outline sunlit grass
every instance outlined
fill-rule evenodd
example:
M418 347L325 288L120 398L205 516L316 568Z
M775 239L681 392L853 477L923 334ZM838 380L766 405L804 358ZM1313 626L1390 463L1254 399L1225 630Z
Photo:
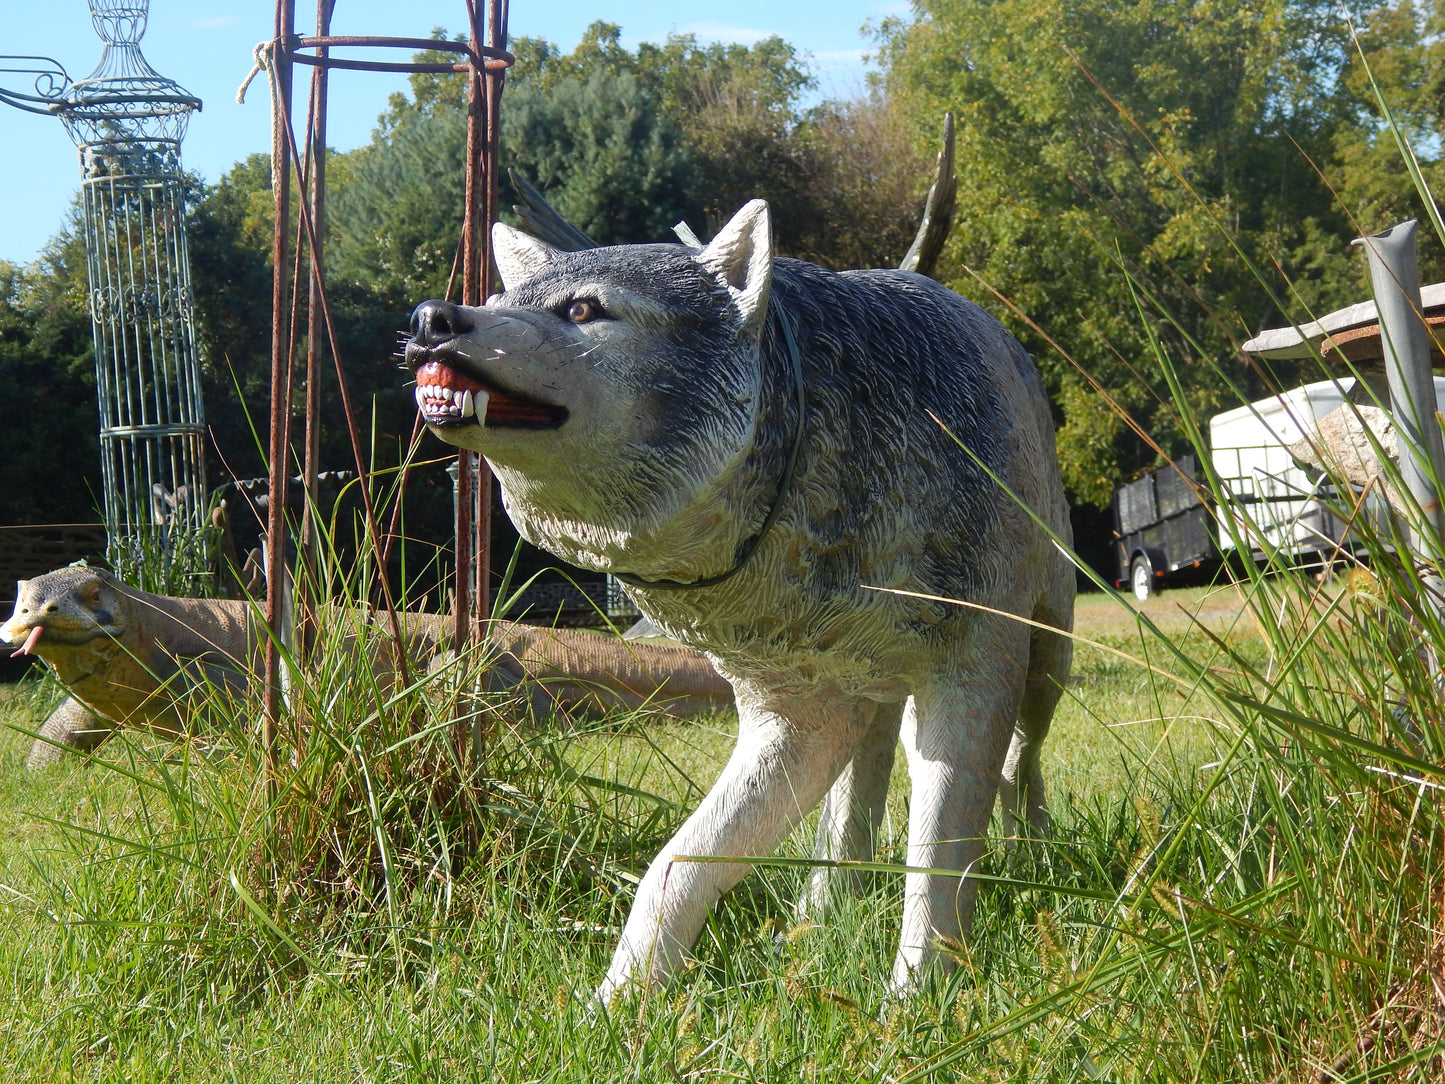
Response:
M260 760L243 711L234 730L177 746L138 735L101 748L101 762L27 776L20 768L29 740L11 731L4 745L9 792L0 790L0 878L8 898L0 940L0 989L11 1008L0 1041L21 1066L69 1065L80 1078L195 1076L254 1080L339 1073L411 1080L442 1072L488 1079L638 1079L723 1073L770 1080L773 1066L788 1062L799 1079L830 1079L844 1063L858 1079L890 1079L949 1047L970 1029L1050 993L1077 934L1098 922L1074 890L1113 894L1216 747L1219 737L1189 713L1190 702L1113 652L1141 654L1125 612L1080 629L1114 651L1084 646L1050 746L1051 795L1060 831L1023 879L1061 884L1063 891L986 887L968 967L953 988L879 1019L898 917L900 878L881 874L822 929L795 929L790 906L804 875L800 869L761 869L721 906L698 945L697 960L674 988L601 1024L585 1012L585 996L600 975L630 900L631 880L706 788L730 749L735 721L726 714L685 724L622 716L567 725L529 725L499 704L492 745L463 816L475 836L453 867L408 879L439 833L397 783L384 818L400 886L388 904L374 817L359 795L329 808L313 783L320 837L350 841L323 876L304 856L297 811L268 831ZM345 748L382 723L371 696L333 697L306 749ZM907 781L900 770L881 856L901 856ZM45 708L25 685L10 691L7 720L33 730ZM1001 1041L1032 1066L1038 1039L1028 1031ZM805 857L810 839L805 825L782 854ZM367 750L383 763L395 738ZM1040 956L1040 929L1059 931Z
M1346 785L1322 768L1321 753L1221 708L1220 690L1269 697L1279 647L1262 612L1297 622L1309 606L1327 605L1331 620L1376 612L1351 597L1290 606L1277 590L1264 608L1195 588L1137 604L1102 594L1081 601L1076 667L1046 753L1056 833L1009 866L995 853L959 974L948 986L900 1007L884 1001L902 878L881 872L822 928L796 927L791 908L805 871L761 868L720 906L676 986L601 1019L585 1007L629 906L633 879L706 788L730 749L735 722L728 713L683 724L625 715L566 723L529 720L502 700L492 704L491 743L481 764L468 764L424 682L380 710L374 691L327 686L300 764L283 767L281 796L267 799L251 708L230 729L185 744L132 735L51 772L24 773L25 736L7 732L0 797L0 1047L21 1079L61 1065L78 1079L360 1079L645 1080L721 1076L753 1078L895 1080L942 1062L941 1079L1301 1080L1353 1050L1424 959L1440 847L1427 794L1403 780L1360 771ZM1399 1078L1427 1071L1419 998L1398 1005L1376 1061L1409 1058ZM48 705L25 683L6 691L5 720L33 730ZM880 857L901 858L907 782L900 770ZM1192 672L1138 623L1137 610L1153 621L1183 621L1173 639L1197 665ZM458 791L397 766L419 762L467 783ZM797 860L810 850L806 824L780 853ZM1222 675L1212 691L1198 674Z

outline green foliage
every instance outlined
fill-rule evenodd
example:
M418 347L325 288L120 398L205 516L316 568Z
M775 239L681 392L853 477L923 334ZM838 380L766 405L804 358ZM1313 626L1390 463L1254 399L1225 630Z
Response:
M619 27L598 21L570 54L536 38L513 42L517 63L509 73L502 113L502 167L518 169L569 217L603 243L671 239L670 225L684 218L705 237L751 197L768 198L778 210L777 229L782 250L839 266L897 264L912 237L900 241L898 222L915 220L927 166L901 186L896 178L918 163L911 131L905 131L879 103L833 103L811 118L800 115L796 102L814 83L792 47L776 37L751 45L700 43L694 35L672 35L662 44L642 43L634 53L621 46ZM373 147L402 140L405 130L418 124L451 123L466 110L465 84L458 76L413 75L410 97L394 95ZM884 234L870 245L864 241L882 218ZM881 245L897 250L878 258ZM883 137L868 145L863 136Z
M701 42L686 34L624 50L616 26L598 22L570 54L536 38L512 43L519 62L509 75L502 113L502 165L519 169L567 215L603 243L671 239L671 225L685 219L704 236L755 195L773 201L782 250L837 267L896 265L911 239L930 166L905 115L882 99L829 104L803 116L796 102L813 81L793 48L775 37L749 46ZM368 146L328 157L327 282L340 353L364 429L374 433L373 462L383 467L399 462L410 437L415 411L397 387L394 346L417 300L448 293L458 250L464 179L465 84L459 76L416 75L409 96L395 96ZM207 419L215 444L212 477L261 475L270 383L273 203L269 156L257 153L240 162L213 186L193 185L188 195L188 233ZM66 442L71 484L38 484L45 470L18 471L0 522L91 518L95 447L83 254L78 232L63 234L47 261L12 273L0 338L0 377L21 401L45 386L33 373L66 374L42 422L9 430L11 463L26 463L60 431L76 434ZM322 358L323 465L332 470L354 466L328 356ZM445 478L419 481L421 503L445 521ZM417 530L430 534L429 513L412 515ZM297 359L305 357L306 335L298 328Z
M773 202L779 251L835 267L895 265L914 232L942 111L958 115L959 206L944 265L951 285L1003 316L1037 355L1061 425L1059 451L1075 502L1102 508L1115 482L1158 461L1136 425L1174 454L1185 445L1118 270L1143 281L1173 315L1153 328L1173 357L1196 347L1225 364L1186 374L1192 408L1205 415L1228 404L1227 383L1258 393L1294 374L1257 372L1238 357L1237 345L1263 326L1313 317L1363 295L1363 279L1345 241L1419 212L1418 200L1336 7L1321 0L1221 0L1209 3L922 0L913 18L884 23L878 45L885 76L866 97L799 108L813 82L804 58L777 37L748 46L702 42L690 34L624 49L618 26L598 21L569 53L542 39L517 39L502 106L502 166L517 169L600 242L663 240L680 218L706 236L744 201L759 195ZM462 202L465 83L459 76L420 74L390 104L369 146L330 157L328 280L358 403L383 405L378 424L388 450L406 441L411 407L394 389L393 337L418 299L445 293L453 279ZM249 419L262 419L269 381L270 177L267 157L254 155L192 201L191 246L210 420L224 459L241 475L260 470ZM1431 179L1438 169L1445 56L1441 4L1396 4L1369 11L1358 25L1360 48ZM31 282L60 297L83 297L78 261L25 270ZM339 416L326 421L327 465L351 465ZM1440 261L1435 247L1424 253L1427 279ZM1127 413L1130 426L1100 397L1096 385ZM1281 317L1270 293L1290 298L1291 310ZM54 308L24 309L31 325Z
M200 195L190 208L189 231L206 416L215 447L210 482L264 476L271 383L273 199L269 156L253 155ZM335 356L341 359L356 415L350 422L363 434L362 454L369 469L384 472L402 462L411 446L415 407L402 389L394 350L415 302L405 282L358 267L351 275L327 266L327 301L337 338L334 356L324 327L318 355L321 470L357 469L337 380ZM402 546L417 545L416 564L447 539L452 528L448 479L440 469L418 471L407 493L407 515L415 533ZM304 327L298 329L295 362L298 374L304 374L308 344ZM252 543L253 525L235 507L243 550ZM300 375L293 403L293 440L300 443ZM293 216L299 203L293 183ZM348 497L353 507L359 499L354 491Z
M1162 378L1152 367L1119 268L1150 284L1178 323L1154 329L1177 357L1190 340L1223 363L1225 375L1247 388L1263 390L1256 376L1234 361L1239 343L1270 321L1279 322L1269 291L1286 296L1285 282L1308 282L1289 318L1302 320L1358 299L1363 287L1343 244L1351 235L1389 225L1402 210L1408 189L1368 179L1361 164L1343 180L1344 208L1311 163L1338 185L1336 165L1376 154L1378 132L1358 103L1349 35L1333 6L1311 0L1226 0L1214 3L1064 3L1059 0L922 0L915 21L886 24L881 40L887 87L921 125L947 107L957 111L960 172L958 222L947 253L954 267L951 285L990 304L995 289L1027 318L1007 316L1036 353L1063 420L1061 455L1074 499L1103 505L1115 480L1154 459L1120 422L1099 429L1099 410L1082 369L1173 452L1183 450L1183 437L1167 423ZM1192 407L1204 415L1225 404L1223 381L1207 370L1188 373ZM1395 44L1383 29L1366 39L1396 58ZM1061 349L1050 349L1028 324L1043 328ZM1273 273L1258 281L1244 258Z
M680 219L696 218L699 173L677 122L662 110L633 73L598 70L585 77L567 76L553 80L545 90L523 83L509 91L503 119L502 155L553 202L559 211L599 243L676 240L670 227Z
M7 405L7 423L0 431L0 457L6 465L4 486L0 488L0 524L90 522L96 518L100 491L99 424L95 406L94 350L84 277L85 255L77 230L73 225L52 241L38 262L26 268L0 261L0 401Z
M1369 224L1388 224L1419 215L1418 198L1406 164L1384 122L1380 103L1371 84L1371 73L1396 123L1418 152L1423 155L1427 181L1438 183L1441 179L1438 150L1445 114L1440 95L1445 69L1445 45L1440 36L1445 24L1445 9L1438 1L1415 4L1402 0L1393 6L1386 4L1371 12L1359 30L1358 49L1343 77L1356 121L1336 134L1335 151L1340 167L1335 178L1340 200L1354 220Z
M681 120L697 164L698 186L694 196L701 209L700 234L710 235L750 198L763 197L779 208L779 222L787 222L789 210L800 206L804 186L796 137L798 96L814 82L800 66L794 49L775 36L749 46L714 43L701 46L693 35L671 35L661 47L645 43L639 47L635 67L667 113ZM780 229L780 245L795 252L802 231L789 226Z
M465 161L465 113L445 112L393 128L387 141L371 144L346 156L345 181L329 184L329 270L334 280L356 282L389 307L404 307L406 300L445 295L456 258L464 195Z
M267 418L270 378L272 270L270 257L274 217L269 156L257 154L234 166L215 186L208 187L190 204L187 228L198 348L202 363L202 392L207 421L223 469L243 478L263 474L262 453L251 422Z
M895 103L876 92L853 100L825 102L816 107L793 129L791 155L796 168L779 213L785 221L774 225L787 254L838 269L897 266L911 245L919 225L924 195L935 166L931 156L920 152L918 136L908 116ZM936 140L941 118L936 118L929 135Z

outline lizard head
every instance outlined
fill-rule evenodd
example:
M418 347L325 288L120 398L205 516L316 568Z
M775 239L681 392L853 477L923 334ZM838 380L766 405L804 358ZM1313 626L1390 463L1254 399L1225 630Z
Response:
M125 614L115 582L107 573L92 568L70 567L17 583L17 598L13 614L0 628L0 639L17 649L14 654L43 653L44 645L80 646L103 636L117 639L126 631Z

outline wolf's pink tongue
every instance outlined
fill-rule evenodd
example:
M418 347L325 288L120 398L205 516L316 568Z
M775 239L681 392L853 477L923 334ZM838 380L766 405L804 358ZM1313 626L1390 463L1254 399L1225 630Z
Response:
M22 647L12 653L11 658L34 653L34 649L39 640L44 629L43 626L37 625L32 628L30 633Z

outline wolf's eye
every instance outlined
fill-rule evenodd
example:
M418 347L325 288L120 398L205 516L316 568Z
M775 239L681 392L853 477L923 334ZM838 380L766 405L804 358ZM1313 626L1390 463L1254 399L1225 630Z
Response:
M603 309L598 301L591 299L578 299L571 302L565 313L567 319L574 323L583 323L600 318L603 314Z

